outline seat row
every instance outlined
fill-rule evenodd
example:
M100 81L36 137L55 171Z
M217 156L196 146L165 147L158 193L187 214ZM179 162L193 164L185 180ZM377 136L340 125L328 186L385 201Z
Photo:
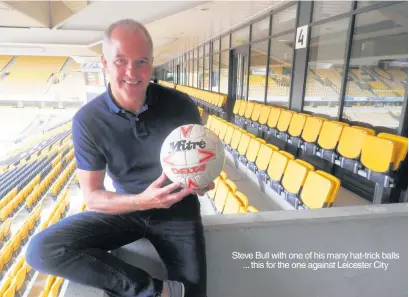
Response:
M407 138L387 133L380 133L375 136L375 130L359 126L350 126L346 123L328 120L322 117L318 117L257 103L237 100L233 112L235 116L234 121L237 126L249 132L286 151L311 163L315 166L327 172L332 173L339 167L355 175L379 184L383 187L390 188L394 187L399 177L398 172L407 154L408 142Z
M41 206L39 206L33 210L23 224L19 230L13 235L7 241L3 247L0 251L0 275L4 275L11 266L12 268L13 262L17 257L22 249L23 246L28 242L29 238L34 232L40 221L41 210Z
M39 297L57 297L59 294L62 283L63 285L64 280L63 278L50 275L49 275L46 280L46 284L45 284L43 289L40 294Z
M58 196L60 192L64 187L70 179L76 168L76 162L75 160L71 160L71 161L59 177L58 179L53 185L51 189L51 195L52 195L54 199Z
M246 195L241 192L237 190L237 186L232 180L228 179L227 175L223 170L218 177L214 180L215 185L214 189L206 193L207 197L211 200L215 211L219 214L232 214L252 212L259 212L253 205L249 205L249 201Z
M264 191L266 185L280 195L296 209L303 208L323 208L332 206L335 200L340 187L340 182L338 178L326 172L319 170L315 171L314 166L300 159L296 159L292 154L281 150L276 146L269 144L263 139L259 138L243 129L214 116L209 116L206 127L213 131L222 141L225 145L226 149L231 154L237 168L241 164L254 173L258 178L261 190Z
M0 289L0 296L14 297L15 296L22 296L26 288L29 279L33 276L34 272L31 268L25 261L24 255L21 255L18 259L16 264L11 272L6 276L5 281ZM46 220L39 226L39 231L43 230L66 216L69 208L69 193L66 189L57 200ZM36 218L35 226L40 223L40 218L41 208L39 205L32 213L26 223L31 222L31 217ZM57 292L52 295L40 295L43 296L51 296L55 297L58 296L59 289L62 281L59 281L48 288L48 292ZM5 268L10 268L12 262L10 258ZM27 242L28 238L24 242L22 239L20 247ZM35 227L33 227L30 232L34 232Z

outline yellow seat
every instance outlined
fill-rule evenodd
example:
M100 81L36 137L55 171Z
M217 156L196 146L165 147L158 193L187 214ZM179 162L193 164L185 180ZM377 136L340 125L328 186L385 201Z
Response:
M393 163L393 170L397 170L399 167L402 161L404 161L408 151L408 139L405 137L400 136L387 133L378 133L377 137L385 139L387 139L393 142L394 146L394 150L392 159Z
M227 180L224 180L228 187L229 187L231 192L234 193L237 191L237 186L234 182L229 179L225 179Z
M338 153L344 158L349 159L356 159L360 156L365 137L368 135L370 135L366 129L359 129L355 127L345 127L342 132L339 140L339 144L337 148Z
M281 184L285 192L285 199L293 206L297 209L299 204L298 196L303 185L310 170L310 169L300 162L297 162L293 160L288 160L288 164L283 176Z
M282 178L286 169L288 163L290 159L285 155L280 152L274 151L272 154L267 171L268 177L270 181L270 187L278 193L280 194L282 190L281 183Z
M277 130L280 132L287 132L289 126L293 115L293 112L288 110L281 110L279 119L277 125Z
M334 203L337 197L341 184L340 180L336 177L326 172L319 170L318 170L314 172L326 178L331 181L334 186L331 196L329 200L328 205L325 206L327 207L331 207Z
M236 100L233 111L234 116L235 115L237 115L240 109L240 106L243 101L241 100Z
M220 180L222 181L219 181L215 196L214 201L215 207L218 212L222 213L224 208L225 202L229 193L230 191L231 193L230 187L225 183L227 182Z
M258 138L252 138L249 143L247 151L245 155L247 160L247 162L254 163L255 163L257 157L260 149L263 144L266 144L266 141L262 139Z
M9 276L6 281L0 289L0 296L3 297L14 297L16 292L16 283L12 280L14 280L14 276Z
M261 114L261 111L264 105L262 104L255 104L253 111L251 115L251 121L256 122L258 121Z
M333 151L336 148L342 132L345 126L338 122L333 122L325 121L323 124L318 140L318 144L321 148L325 150L329 150Z
M18 271L15 277L15 288L16 292L19 292L23 285L26 278L27 270L25 265L22 265L22 266Z
M220 127L218 135L220 140L223 140L225 136L227 129L227 127L231 124L229 124L222 122L220 125Z
M307 168L312 171L314 170L314 166L311 164L305 161L300 159L297 159L294 161L300 164L301 164Z
M299 138L302 132L306 121L309 116L310 115L299 113L294 113L291 119L290 126L289 124L288 132L289 136Z
M230 146L232 150L237 150L238 147L242 136L244 134L239 129L235 129L233 133L231 141Z
M231 140L234 132L235 130L234 126L232 125L227 125L226 132L223 140L226 145L230 145Z
M49 292L49 297L57 297L59 292L59 290L64 280L63 278L57 277L53 284L52 285Z
M303 204L308 208L314 209L317 208L324 208L330 202L332 193L334 186L330 180L310 170L306 179L300 195L300 199L302 204Z
M281 110L282 109L275 108L271 108L267 122L267 126L272 129L275 129L277 125L280 116Z
M256 166L259 171L266 171L270 161L272 155L274 151L278 151L278 148L273 148L270 146L266 144L261 144L260 149L257 156L256 162Z
M228 179L227 178L227 174L223 171L220 171L222 172L218 175L224 180Z
M249 145L250 141L254 136L248 133L242 133L242 135L240 139L240 142L237 149L238 152L241 156L245 156L246 153Z
M246 109L244 115L244 116L246 119L250 119L254 109L255 103L256 102L253 102L249 101L248 103L247 101Z
M241 204L237 197L231 192L229 192L227 197L223 211L223 214L234 214L239 213L239 212L241 205Z
M207 121L205 127L209 129L210 129L210 128L212 124L212 120L213 122L214 117L213 115L209 115L207 119Z
M261 109L260 115L258 120L261 125L266 125L269 118L271 107L272 106L263 105Z
M361 158L361 163L368 169L375 172L388 174L393 167L393 163L394 143L390 140L374 136L366 136L363 144Z
M320 118L314 117L308 117L305 124L302 135L302 140L305 142L310 143L314 143L316 142L321 130L324 120Z
M243 117L244 117L245 112L247 107L248 102L246 101L242 101L240 105L239 112L238 111L238 116Z
M237 191L234 193L236 197L240 202L241 206L242 207L246 210L249 204L249 201L247 196L243 193L239 191Z
M214 184L215 186L213 190L210 190L206 193L207 195L210 199L214 199L216 192L217 187L221 179L222 181L223 179L223 178L219 176L214 180Z

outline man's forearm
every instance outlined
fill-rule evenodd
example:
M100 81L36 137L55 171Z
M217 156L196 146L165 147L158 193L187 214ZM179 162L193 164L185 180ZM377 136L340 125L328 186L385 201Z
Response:
M118 194L104 190L96 190L92 192L83 195L87 196L85 200L88 210L110 214L116 214L127 213L139 210L142 210L138 202L138 195L130 194Z

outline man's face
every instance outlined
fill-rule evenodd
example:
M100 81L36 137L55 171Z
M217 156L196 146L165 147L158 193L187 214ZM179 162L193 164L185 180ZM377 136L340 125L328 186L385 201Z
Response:
M131 106L135 101L144 97L151 78L152 70L152 50L148 40L142 30L134 31L128 31L118 26L112 31L110 44L105 54L102 58L103 64L109 75L111 90L116 100Z

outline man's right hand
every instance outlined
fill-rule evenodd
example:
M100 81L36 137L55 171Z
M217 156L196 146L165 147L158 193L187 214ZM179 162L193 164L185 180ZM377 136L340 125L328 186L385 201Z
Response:
M181 186L177 184L173 183L162 188L163 183L165 182L167 178L164 172L157 180L155 180L143 193L134 196L134 204L138 210L144 210L158 208L170 208L174 204L178 202L188 195L196 193L193 189L185 188L181 188ZM175 191L179 189L179 191Z

